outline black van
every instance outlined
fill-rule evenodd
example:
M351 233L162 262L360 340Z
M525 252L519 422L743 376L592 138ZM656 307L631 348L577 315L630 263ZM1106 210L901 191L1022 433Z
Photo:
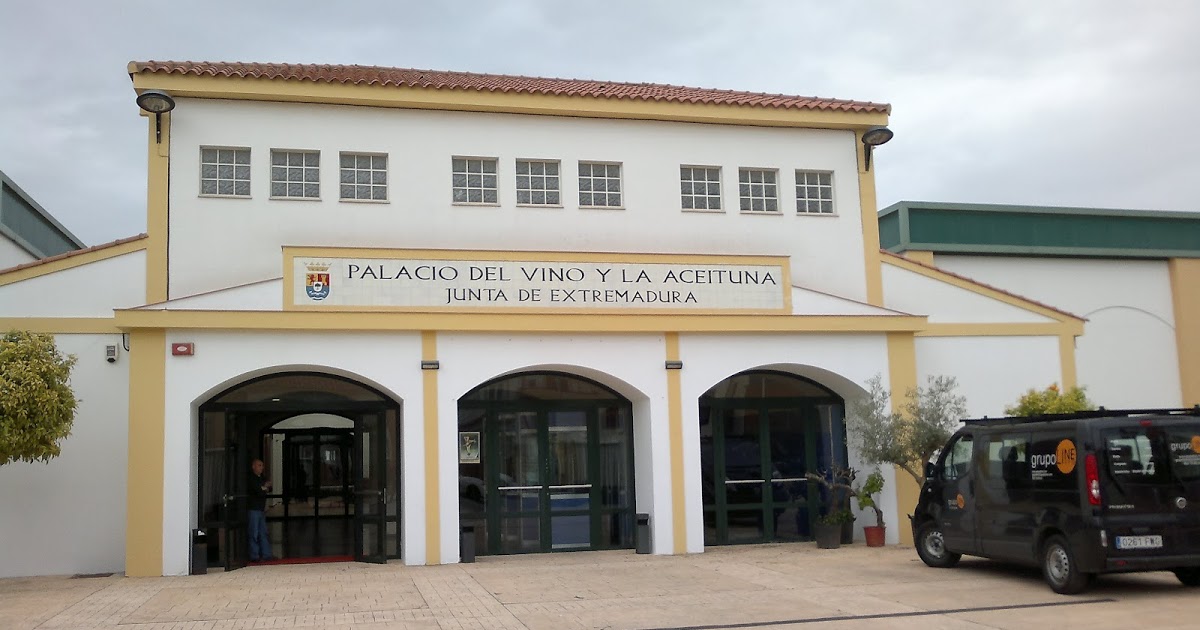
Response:
M916 552L931 567L953 567L964 554L1040 566L1048 584L1058 593L1078 593L1100 573L1170 570L1187 586L1200 586L1200 404L1191 410L1103 410L1071 414L968 420L926 468L926 477L912 521Z

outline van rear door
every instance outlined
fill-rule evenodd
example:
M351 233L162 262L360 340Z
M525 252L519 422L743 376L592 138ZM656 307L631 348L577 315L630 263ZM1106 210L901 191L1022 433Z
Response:
M1101 489L1111 557L1171 555L1200 553L1200 422L1167 418L1142 420L1119 427L1107 428L1100 430L1101 444L1105 450Z

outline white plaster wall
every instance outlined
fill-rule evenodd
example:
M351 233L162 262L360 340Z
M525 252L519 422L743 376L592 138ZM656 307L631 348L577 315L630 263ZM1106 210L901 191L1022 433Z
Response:
M62 454L48 463L14 463L0 466L0 555L0 577L111 572L124 570L129 378L127 357L123 353L119 361L110 365L104 358L104 345L121 343L120 335L56 335L56 344L61 352L79 357L70 382L79 402L71 435L62 442Z
M37 260L36 256L32 255L26 250L2 234L0 234L0 269L4 269L23 264Z
M512 334L442 334L438 336L439 380L439 465L443 563L459 560L458 538L459 506L458 486L457 413L458 399L472 389L501 375L539 369L562 371L590 378L614 389L632 402L634 415L636 511L650 514L654 554L669 554L673 552L672 492L670 475L668 414L664 362L667 354L663 335L595 335L591 336Z
M1061 382L1061 364L1057 337L998 337L917 337L915 345L919 385L924 386L930 376L954 376L958 382L958 392L967 398L968 417L1004 416L1004 407L1012 404L1030 388L1042 389L1055 382Z
M889 383L886 335L801 335L681 335L682 383L685 481L688 519L688 552L703 551L703 500L702 496L698 402L700 396L718 382L745 370L760 368L778 369L813 379L848 400L865 394L865 382L875 375L882 375L885 386ZM881 497L881 508L889 519L897 513L894 468L884 466L881 471L885 478L885 489ZM887 522L887 543L899 543L897 523ZM874 518L859 514L856 521L860 526L856 535L861 539L861 524ZM851 466L863 467L858 455L850 450Z
M802 285L865 300L864 264L854 137L850 131L741 127L721 125L273 103L183 99L172 113L170 214L171 297L281 276L281 245L625 252L761 254L792 256L793 280ZM198 197L200 146L250 147L252 172L252 199ZM269 200L270 150L276 148L321 151L321 201ZM339 202L339 151L386 153L389 157L389 204ZM451 159L454 155L499 157L499 207L456 206L451 204ZM514 159L560 159L563 208L515 207ZM625 210L578 208L577 161L621 161ZM738 167L779 168L780 215L742 215L738 210L737 181ZM679 165L721 166L724 212L681 212ZM795 212L794 169L833 170L837 216L800 216Z
M401 430L403 471L402 480L402 554L407 564L425 563L423 416L423 399L420 368L420 338L418 333L340 333L318 334L290 333L236 333L179 330L168 333L166 367L163 550L163 575L186 575L190 548L190 531L196 524L196 473L195 424L198 405L229 386L253 376L295 369L305 369L349 376L396 397L402 404ZM169 355L169 345L180 342L195 343L195 356L174 357Z
M1173 304L1167 262L1160 260L1123 260L968 256L946 256L938 254L935 263L951 271L1005 288L1088 319L1083 336L1077 339L1076 357L1078 378L1094 403L1111 408L1178 407L1182 402L1177 346L1175 341Z
M930 323L994 323L998 322L1015 323L1053 323L1052 319L923 275L885 263L882 267L885 307L913 314L928 314Z
M49 274L28 279L0 287L0 316L19 317L113 317L113 309L142 305L145 301L145 251L138 251Z

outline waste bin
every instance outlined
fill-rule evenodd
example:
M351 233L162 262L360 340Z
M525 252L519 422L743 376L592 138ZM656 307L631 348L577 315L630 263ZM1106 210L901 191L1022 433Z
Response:
M466 563L474 563L476 554L475 551L475 529L474 525L462 525L461 529L460 546L460 552L461 562Z
M208 558L207 533L202 529L192 529L192 545L190 569L190 574L195 575L207 574Z
M651 538L649 522L650 518L649 514L638 513L636 517L635 537L636 541L636 554L647 554L651 553Z

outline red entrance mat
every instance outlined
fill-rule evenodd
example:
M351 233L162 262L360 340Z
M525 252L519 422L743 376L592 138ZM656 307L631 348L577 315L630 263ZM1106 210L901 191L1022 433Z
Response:
M353 556L345 555L347 556L329 556L307 557L299 557L277 558L265 561L249 562L249 565L254 566L293 564L327 563L334 562L354 562Z

